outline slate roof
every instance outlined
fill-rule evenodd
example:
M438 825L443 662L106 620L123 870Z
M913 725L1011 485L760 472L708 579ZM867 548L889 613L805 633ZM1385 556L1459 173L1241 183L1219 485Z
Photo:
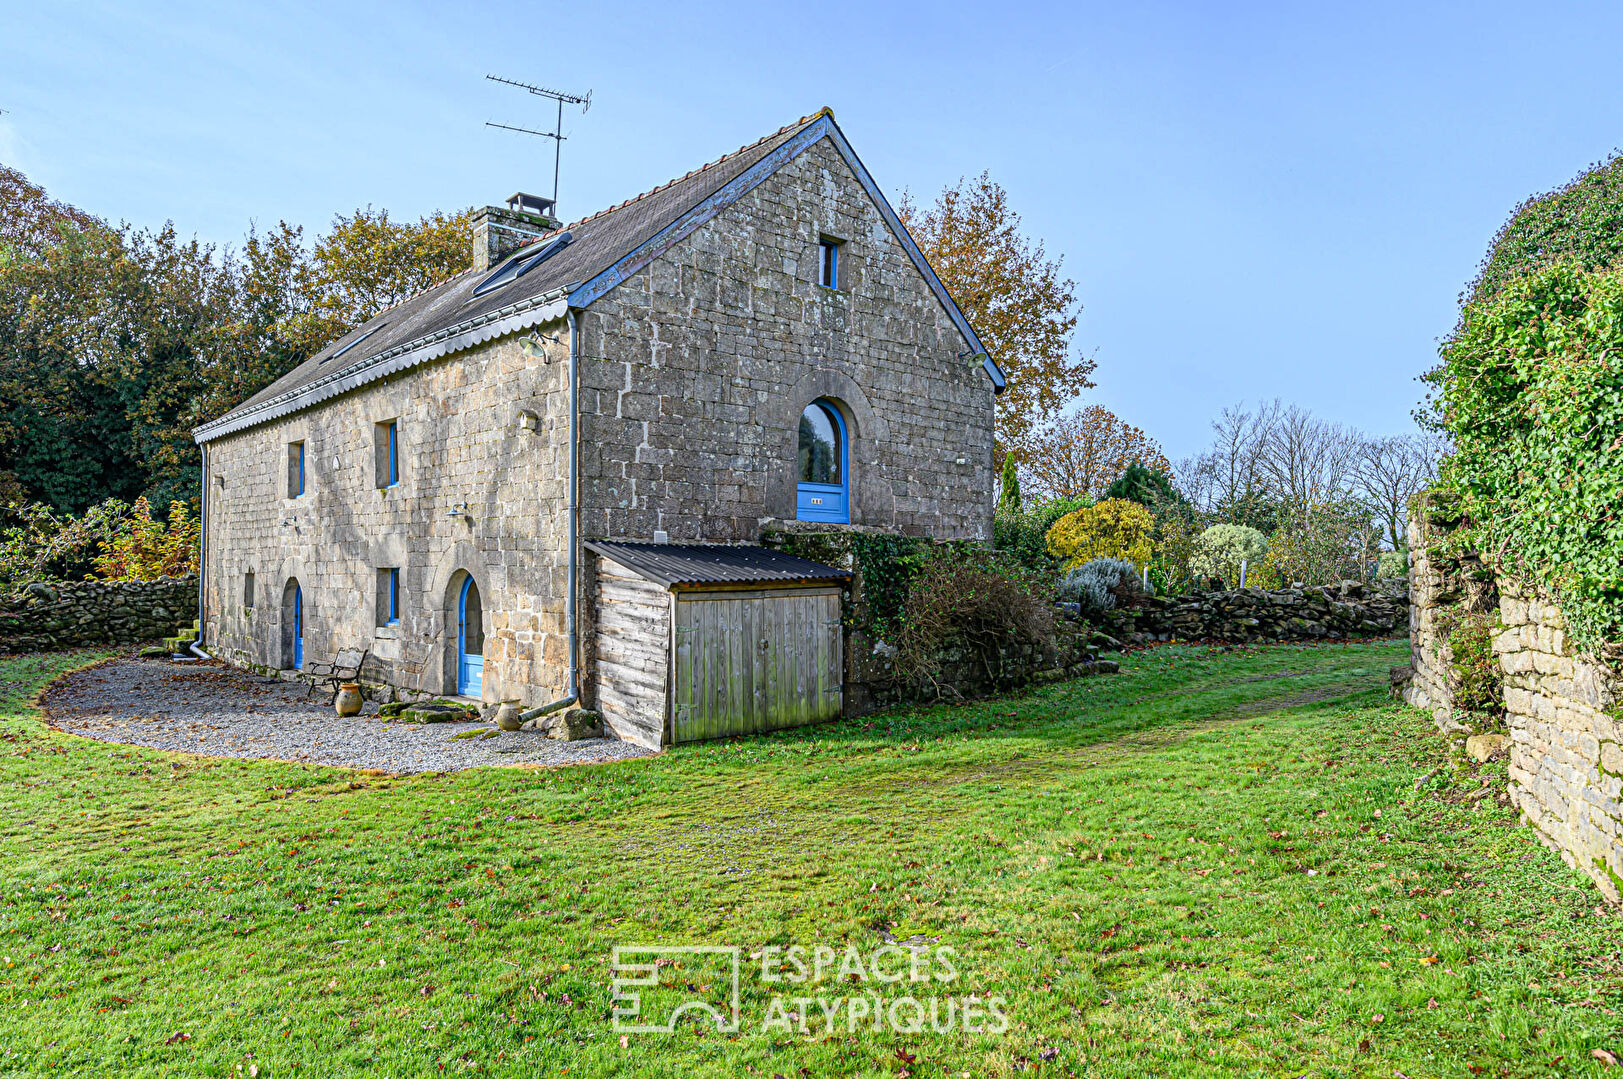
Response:
M198 427L193 434L199 443L302 409L388 374L495 337L562 316L566 306L584 307L643 263L631 264L633 255L675 242L688 233L677 226L709 219L699 213L732 183L785 148L786 155L829 134L852 164L969 341L979 350L979 342L834 124L826 108L662 186L537 238L508 259L524 258L567 231L570 243L510 285L475 298L471 293L490 271L468 270L390 308L329 345L296 368L218 418ZM1000 391L1003 374L989 357L985 366Z
M585 547L626 567L644 578L668 588L675 588L714 584L758 584L766 586L787 586L818 583L844 583L851 577L849 572L772 549L753 545L683 544L665 544L585 540Z

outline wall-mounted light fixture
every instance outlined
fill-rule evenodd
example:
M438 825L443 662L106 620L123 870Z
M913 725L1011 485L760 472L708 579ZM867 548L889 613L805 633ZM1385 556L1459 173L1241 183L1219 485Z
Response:
M550 363L551 356L547 348L548 344L558 344L562 340L557 335L545 337L537 331L533 331L519 341L520 352L528 359L539 360L544 363Z

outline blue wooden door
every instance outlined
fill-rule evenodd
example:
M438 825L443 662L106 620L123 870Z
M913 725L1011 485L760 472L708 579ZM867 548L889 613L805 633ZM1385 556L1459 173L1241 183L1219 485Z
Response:
M481 598L473 580L470 576L464 583L459 599L458 620L458 660L457 691L460 695L478 697L482 695L483 639Z
M303 648L302 633L303 629L302 612L302 587L296 585L293 601L293 668L302 670L303 658Z

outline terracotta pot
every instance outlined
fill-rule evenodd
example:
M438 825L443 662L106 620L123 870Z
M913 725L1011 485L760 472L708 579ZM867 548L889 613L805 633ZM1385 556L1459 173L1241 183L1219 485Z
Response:
M354 683L343 683L340 687L335 699L335 710L339 716L352 716L359 713L364 702L360 687Z
M521 711L518 700L505 700L500 703L494 718L495 727L505 731L516 731L522 727Z

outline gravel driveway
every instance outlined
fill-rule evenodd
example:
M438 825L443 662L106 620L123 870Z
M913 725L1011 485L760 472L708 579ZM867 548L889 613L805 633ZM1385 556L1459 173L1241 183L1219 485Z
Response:
M370 702L361 716L337 718L322 692L311 698L302 683L287 683L216 663L175 664L165 660L122 659L67 675L47 690L42 707L56 728L99 740L207 755L284 760L401 773L456 770L487 765L600 763L651 754L646 748L615 740L555 741L538 732L503 732L496 738L453 740L454 735L490 726L464 723L420 724L384 722Z

